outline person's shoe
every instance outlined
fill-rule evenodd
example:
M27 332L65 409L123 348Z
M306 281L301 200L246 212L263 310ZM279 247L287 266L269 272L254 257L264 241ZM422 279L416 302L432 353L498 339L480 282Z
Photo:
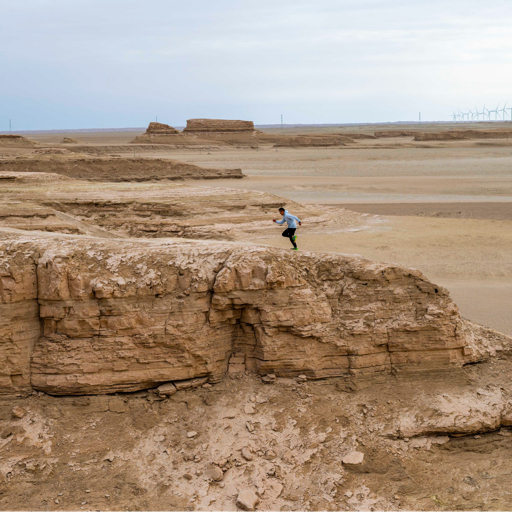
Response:
M291 250L298 251L298 247L294 247L296 248L292 248Z
M297 235L295 235L292 237L292 241L295 242L297 238Z

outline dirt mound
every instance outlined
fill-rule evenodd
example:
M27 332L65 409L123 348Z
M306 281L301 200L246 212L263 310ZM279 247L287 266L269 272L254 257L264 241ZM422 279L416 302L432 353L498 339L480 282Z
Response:
M489 131L475 130L460 130L462 131L429 132L417 133L414 140L418 141L457 140L464 140L468 139L472 140L487 139L505 139L512 138L512 131L488 130Z
M61 143L68 144L75 144L79 143L79 140L75 138L71 137L64 137L61 142Z
M251 121L231 120L209 119L192 119L187 121L187 125L183 132L219 132L223 133L228 132L255 132L254 123Z
M172 180L195 179L241 178L243 175L240 169L209 169L168 159L124 158L111 159L107 158L55 158L51 159L21 159L0 161L0 171L23 172L48 172L60 174L73 178L96 181L110 181L115 182L128 181Z
M66 149L58 148L40 148L42 149L37 149L33 152L36 154L67 154L71 153Z
M464 140L468 138L465 132L424 132L422 133L416 133L414 140L417 141L441 141L460 140Z
M386 130L382 131L375 131L374 134L376 138L397 137L415 136L419 132L415 131L411 131L393 130Z
M353 140L347 137L331 136L299 135L300 136L288 137L281 137L276 140L275 146L280 147L327 147L340 146L348 142L353 142Z
M2 171L0 174L0 183L3 184L13 181L24 183L29 183L41 181L43 182L52 181L67 181L69 178L63 175L59 174L40 172L8 172Z
M32 147L36 145L36 143L20 135L5 134L3 135L0 134L0 146L5 146L28 147Z

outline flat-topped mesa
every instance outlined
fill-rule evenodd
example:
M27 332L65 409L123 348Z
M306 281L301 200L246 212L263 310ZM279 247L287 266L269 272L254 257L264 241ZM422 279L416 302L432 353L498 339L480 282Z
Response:
M30 393L33 389L57 395L76 394L99 394L146 389L165 383L201 378L216 382L226 375L231 355L243 353L247 371L289 377L304 374L313 379L408 370L423 371L442 370L483 359L487 340L476 334L462 318L447 291L429 282L418 272L397 266L334 254L306 253L292 254L278 249L222 242L105 240L68 236L22 236L5 234L0 246L0 394Z
M187 125L183 132L215 132L219 133L234 132L254 132L255 130L253 121L231 120L207 119L191 119L187 121Z
M12 134L0 134L0 146L8 146L27 147L35 146L35 142L24 137L20 135Z
M165 135L180 134L179 130L166 124L155 122L150 122L148 127L145 133L151 135L151 134L160 135Z

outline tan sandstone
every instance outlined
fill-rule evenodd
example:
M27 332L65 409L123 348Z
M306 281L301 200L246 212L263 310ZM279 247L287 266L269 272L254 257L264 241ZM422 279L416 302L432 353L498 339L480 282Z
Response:
M483 344L464 321L446 291L425 279L420 272L342 255L314 253L291 254L277 249L221 242L104 240L59 235L41 238L5 234L0 253L0 293L2 314L1 393L28 393L32 388L54 394L95 394L141 390L172 381L178 389L219 381L226 373L233 353L244 353L246 369L261 375L293 376L304 375L312 379L408 370L448 369L486 356L479 348Z
M253 121L230 120L210 119L191 119L187 121L187 127L182 131L187 132L239 132L248 131L252 132L255 130Z

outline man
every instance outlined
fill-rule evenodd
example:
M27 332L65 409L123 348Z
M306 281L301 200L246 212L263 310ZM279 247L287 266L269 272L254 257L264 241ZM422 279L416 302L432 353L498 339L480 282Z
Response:
M282 220L278 221L276 219L272 219L274 223L281 224L287 223L288 227L282 234L283 237L289 238L293 246L292 250L298 251L298 248L295 242L297 238L295 234L297 227L297 221L299 226L301 226L301 222L299 218L290 214L288 211L281 207L278 212L282 215Z

